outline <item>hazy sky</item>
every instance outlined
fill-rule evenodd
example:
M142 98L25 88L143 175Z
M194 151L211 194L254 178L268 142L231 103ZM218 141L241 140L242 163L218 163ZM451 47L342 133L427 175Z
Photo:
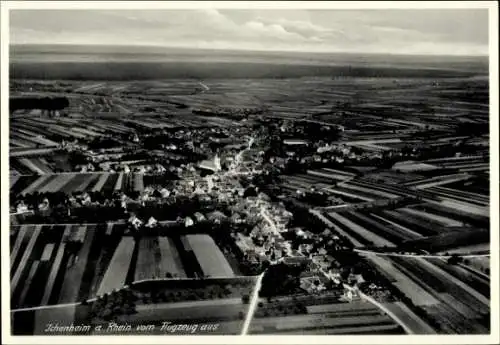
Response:
M437 10L292 10L225 10L205 9L198 10L12 10L10 18L10 43L85 44L151 45L174 47L267 50L287 50L311 52L349 52L372 53L482 55L488 55L488 10L455 9Z

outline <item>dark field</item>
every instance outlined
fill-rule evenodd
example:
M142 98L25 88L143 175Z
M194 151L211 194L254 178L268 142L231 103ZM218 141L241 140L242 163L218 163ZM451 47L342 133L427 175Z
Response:
M11 66L10 74L14 78L41 79L100 80L142 80L164 78L287 78L313 76L351 77L415 77L422 78L465 77L473 75L469 72L455 71L450 71L442 69L432 69L424 70L420 69L381 67L331 66L309 65L293 65L262 63L249 63L227 62L221 63L199 62L168 62L164 63L158 62L50 62L18 63L14 62Z
M314 54L275 52L256 52L213 50L167 49L155 47L118 47L37 45L15 46L11 46L11 78L92 80L142 80L166 78L292 78L310 76L353 77L416 77L420 78L465 77L480 74L487 74L488 63L486 58L464 57L440 57L368 55L344 54Z

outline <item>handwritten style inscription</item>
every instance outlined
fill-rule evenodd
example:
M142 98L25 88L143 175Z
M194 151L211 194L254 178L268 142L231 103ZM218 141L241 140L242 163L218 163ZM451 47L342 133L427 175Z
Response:
M207 323L199 324L195 323L191 324L178 324L167 321L163 321L160 325L150 324L139 324L133 325L125 323L121 323L111 322L107 324L93 325L80 324L76 325L72 323L68 325L61 324L57 322L53 323L48 323L44 331L47 334L56 334L61 335L80 334L119 333L131 333L135 334L152 333L186 334L207 333L217 331L219 328L220 324L214 323Z

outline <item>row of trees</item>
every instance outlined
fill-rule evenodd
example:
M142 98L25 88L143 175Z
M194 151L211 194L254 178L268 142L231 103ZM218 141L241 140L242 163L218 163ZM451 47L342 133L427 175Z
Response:
M51 112L64 109L69 106L69 102L68 98L64 97L56 97L52 98L48 97L41 98L33 97L24 97L20 98L10 98L9 103L10 112L22 109L36 109L45 110Z
M287 295L297 293L300 289L300 274L307 268L303 266L289 266L283 263L269 266L262 280L262 286L259 292L259 296L271 298L280 295Z
M142 303L147 304L166 303L171 302L190 301L214 299L220 299L229 297L232 293L231 289L228 285L224 286L214 285L207 285L209 286L196 288L197 287L183 289L169 290L160 290L143 293L139 292L135 292L137 297Z
M136 302L138 299L132 290L121 290L119 291L115 291L109 294L106 294L100 297L90 305L90 318L92 319L96 318L108 321L116 319L119 315L129 315L137 313L136 308ZM82 304L86 305L87 301L83 301Z

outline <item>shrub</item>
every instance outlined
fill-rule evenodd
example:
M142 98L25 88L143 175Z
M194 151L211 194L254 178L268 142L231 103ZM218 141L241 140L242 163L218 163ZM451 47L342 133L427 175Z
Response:
M242 301L244 304L248 304L250 300L250 296L248 294L244 294L242 297Z

